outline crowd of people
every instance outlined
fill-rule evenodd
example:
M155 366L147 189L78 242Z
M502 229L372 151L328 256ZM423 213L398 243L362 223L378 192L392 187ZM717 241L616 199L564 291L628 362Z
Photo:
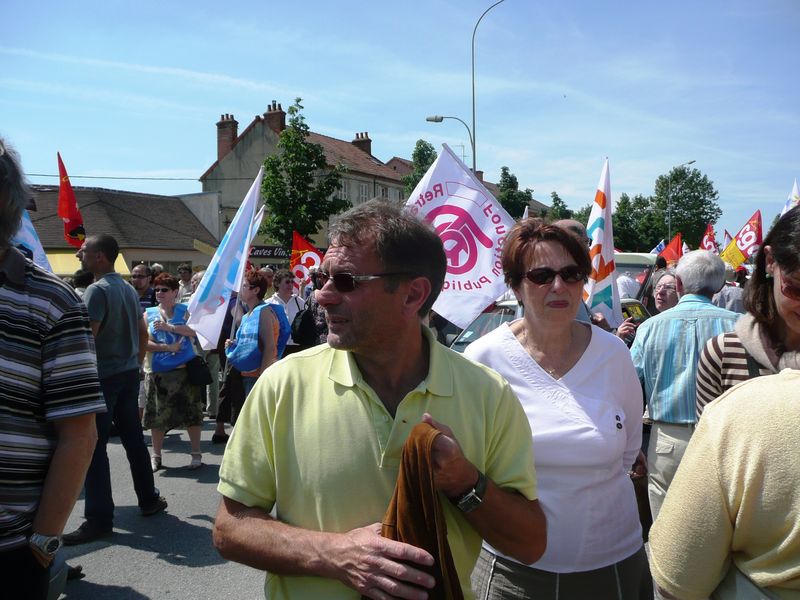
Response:
M754 273L742 287L717 255L703 250L686 253L676 265L661 267L650 283L652 318L611 331L601 319L577 320L592 262L584 233L567 224L524 219L506 235L501 260L506 283L523 310L521 318L505 323L458 354L437 342L427 320L447 273L444 247L430 225L382 201L369 201L339 216L330 226L330 247L313 275L308 297L294 294L292 272L250 269L229 305L216 349L200 349L185 305L205 275L182 263L174 276L153 265L135 265L128 283L115 271L118 243L104 233L87 238L77 254L86 275L72 288L27 260L10 243L29 193L16 156L0 141L0 439L16 439L0 453L0 569L15 598L44 598L56 585L61 544L81 544L112 534L114 514L107 446L113 424L126 452L140 513L147 518L168 509L153 477L161 468L165 431L186 428L191 447L188 470L203 468L200 432L205 414L217 421L212 442L226 444L217 486L222 497L212 537L221 556L267 572L263 589L267 598L503 598L616 600L734 598L746 588L757 597L800 598L800 307L800 208L793 208L773 226L756 256ZM75 531L61 534L82 487L85 520ZM306 310L312 331L307 337L295 325ZM647 498L637 501L636 485L647 481ZM208 381L197 381L196 363L211 374Z

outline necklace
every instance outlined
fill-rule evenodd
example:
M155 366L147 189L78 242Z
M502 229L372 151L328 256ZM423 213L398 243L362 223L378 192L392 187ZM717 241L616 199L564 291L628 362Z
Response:
M569 341L564 351L560 356L556 357L539 349L528 334L528 328L524 326L522 346L535 362L554 379L558 379L573 365L574 341L574 332L570 326Z

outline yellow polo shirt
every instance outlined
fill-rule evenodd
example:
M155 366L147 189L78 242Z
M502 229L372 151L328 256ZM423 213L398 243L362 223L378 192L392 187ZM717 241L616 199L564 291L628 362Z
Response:
M351 353L321 345L276 362L259 378L239 417L222 461L218 491L228 498L269 511L274 507L279 521L314 531L343 532L381 521L394 490L402 448L410 432L425 411L452 429L467 458L499 486L516 490L530 500L537 498L530 426L521 405L504 379L493 371L437 343L426 327L422 329L431 349L429 375L400 402L394 419L364 380ZM360 594L337 581L315 577L280 576L267 573L265 587L267 599L358 599ZM456 507L442 497L448 532L448 539L465 596L472 599L469 579L480 549L481 539Z

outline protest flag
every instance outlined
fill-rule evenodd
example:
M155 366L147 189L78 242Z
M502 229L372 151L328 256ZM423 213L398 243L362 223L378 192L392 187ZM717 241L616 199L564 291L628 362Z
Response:
M782 210L781 215L782 216L794 207L800 205L800 190L798 187L797 179L795 178L793 188L786 201Z
M23 210L22 216L19 229L10 241L10 246L15 247L27 257L40 267L48 271L52 272L52 268L43 248L39 237L34 227L27 210Z
M762 223L760 210L757 210L744 226L740 230L733 239L720 254L720 258L735 268L739 266L758 250L762 242Z
M718 254L719 252L715 239L715 235L713 225L709 223L706 228L705 232L700 245L700 249L708 250L714 253L714 254Z
M323 254L311 244L301 235L297 231L293 231L292 246L290 262L290 269L294 276L294 288L296 293L302 297L302 292L305 286L310 280L310 269L314 267L318 268L321 264L323 258Z
M687 243L684 240L682 243L682 250L681 254L682 256L690 252L691 250Z
M658 255L663 256L668 263L674 263L678 261L683 254L683 246L680 233L677 233L669 243Z
M521 218L523 221L529 218L529 205L526 205L524 209L523 214Z
M232 292L240 289L251 240L258 227L255 223L256 209L259 200L263 170L262 166L216 251L196 291L192 296L187 306L190 316L187 322L197 333L202 349L207 350L216 348Z
M500 260L503 241L514 224L514 220L460 159L452 151L447 145L443 143L443 150L417 185L406 203L406 209L430 222L443 242L447 261L447 270L442 290L433 307L436 312L459 327L466 327L479 313L507 290Z
M601 173L588 222L587 231L590 241L591 272L583 290L583 298L592 313L599 312L603 314L612 328L618 327L623 321L620 298L616 283L610 187L609 162L606 157Z
M728 247L727 246L732 242L733 237L725 228L724 232L723 243L722 245L723 249Z
M64 221L64 236L66 241L74 247L79 248L81 247L86 236L82 216L77 205L76 197L62 160L60 155L57 151L57 156L59 172L59 190L57 214Z
M650 254L655 254L657 255L661 253L664 249L666 247L664 238L650 251Z

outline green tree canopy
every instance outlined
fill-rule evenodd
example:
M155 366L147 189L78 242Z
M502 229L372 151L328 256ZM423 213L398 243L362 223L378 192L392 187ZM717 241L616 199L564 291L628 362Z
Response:
M341 165L327 165L323 146L308 142L309 128L302 113L301 98L296 98L294 103L288 110L289 119L288 126L281 132L277 153L266 158L264 162L265 171L261 192L268 210L259 232L265 234L285 247L291 248L293 229L307 237L318 232L321 223L333 215L343 211L350 207L349 201L334 194L341 188L340 178L345 168Z
M576 211L573 211L573 215L572 218L582 223L586 227L587 227L593 203L589 203Z
M555 190L551 194L552 201L550 210L548 212L548 219L552 222L563 219L569 219L573 218L573 211L569 210L564 202Z
M497 199L512 218L518 219L523 215L525 207L528 206L533 197L533 190L526 188L524 191L519 189L517 177L511 173L508 167L502 166L500 180L498 184L499 191Z
M691 169L687 166L680 166L672 169L669 174L658 176L655 185L655 195L652 206L668 218L671 204L671 232L673 236L678 232L682 232L682 238L692 247L698 247L708 223L716 223L722 213L718 203L718 193L709 179L697 169ZM663 224L661 233L657 239L669 237L667 224Z
M405 193L406 197L410 196L416 186L436 159L437 153L433 145L423 139L419 139L416 143L412 155L412 171L401 178L405 188Z

